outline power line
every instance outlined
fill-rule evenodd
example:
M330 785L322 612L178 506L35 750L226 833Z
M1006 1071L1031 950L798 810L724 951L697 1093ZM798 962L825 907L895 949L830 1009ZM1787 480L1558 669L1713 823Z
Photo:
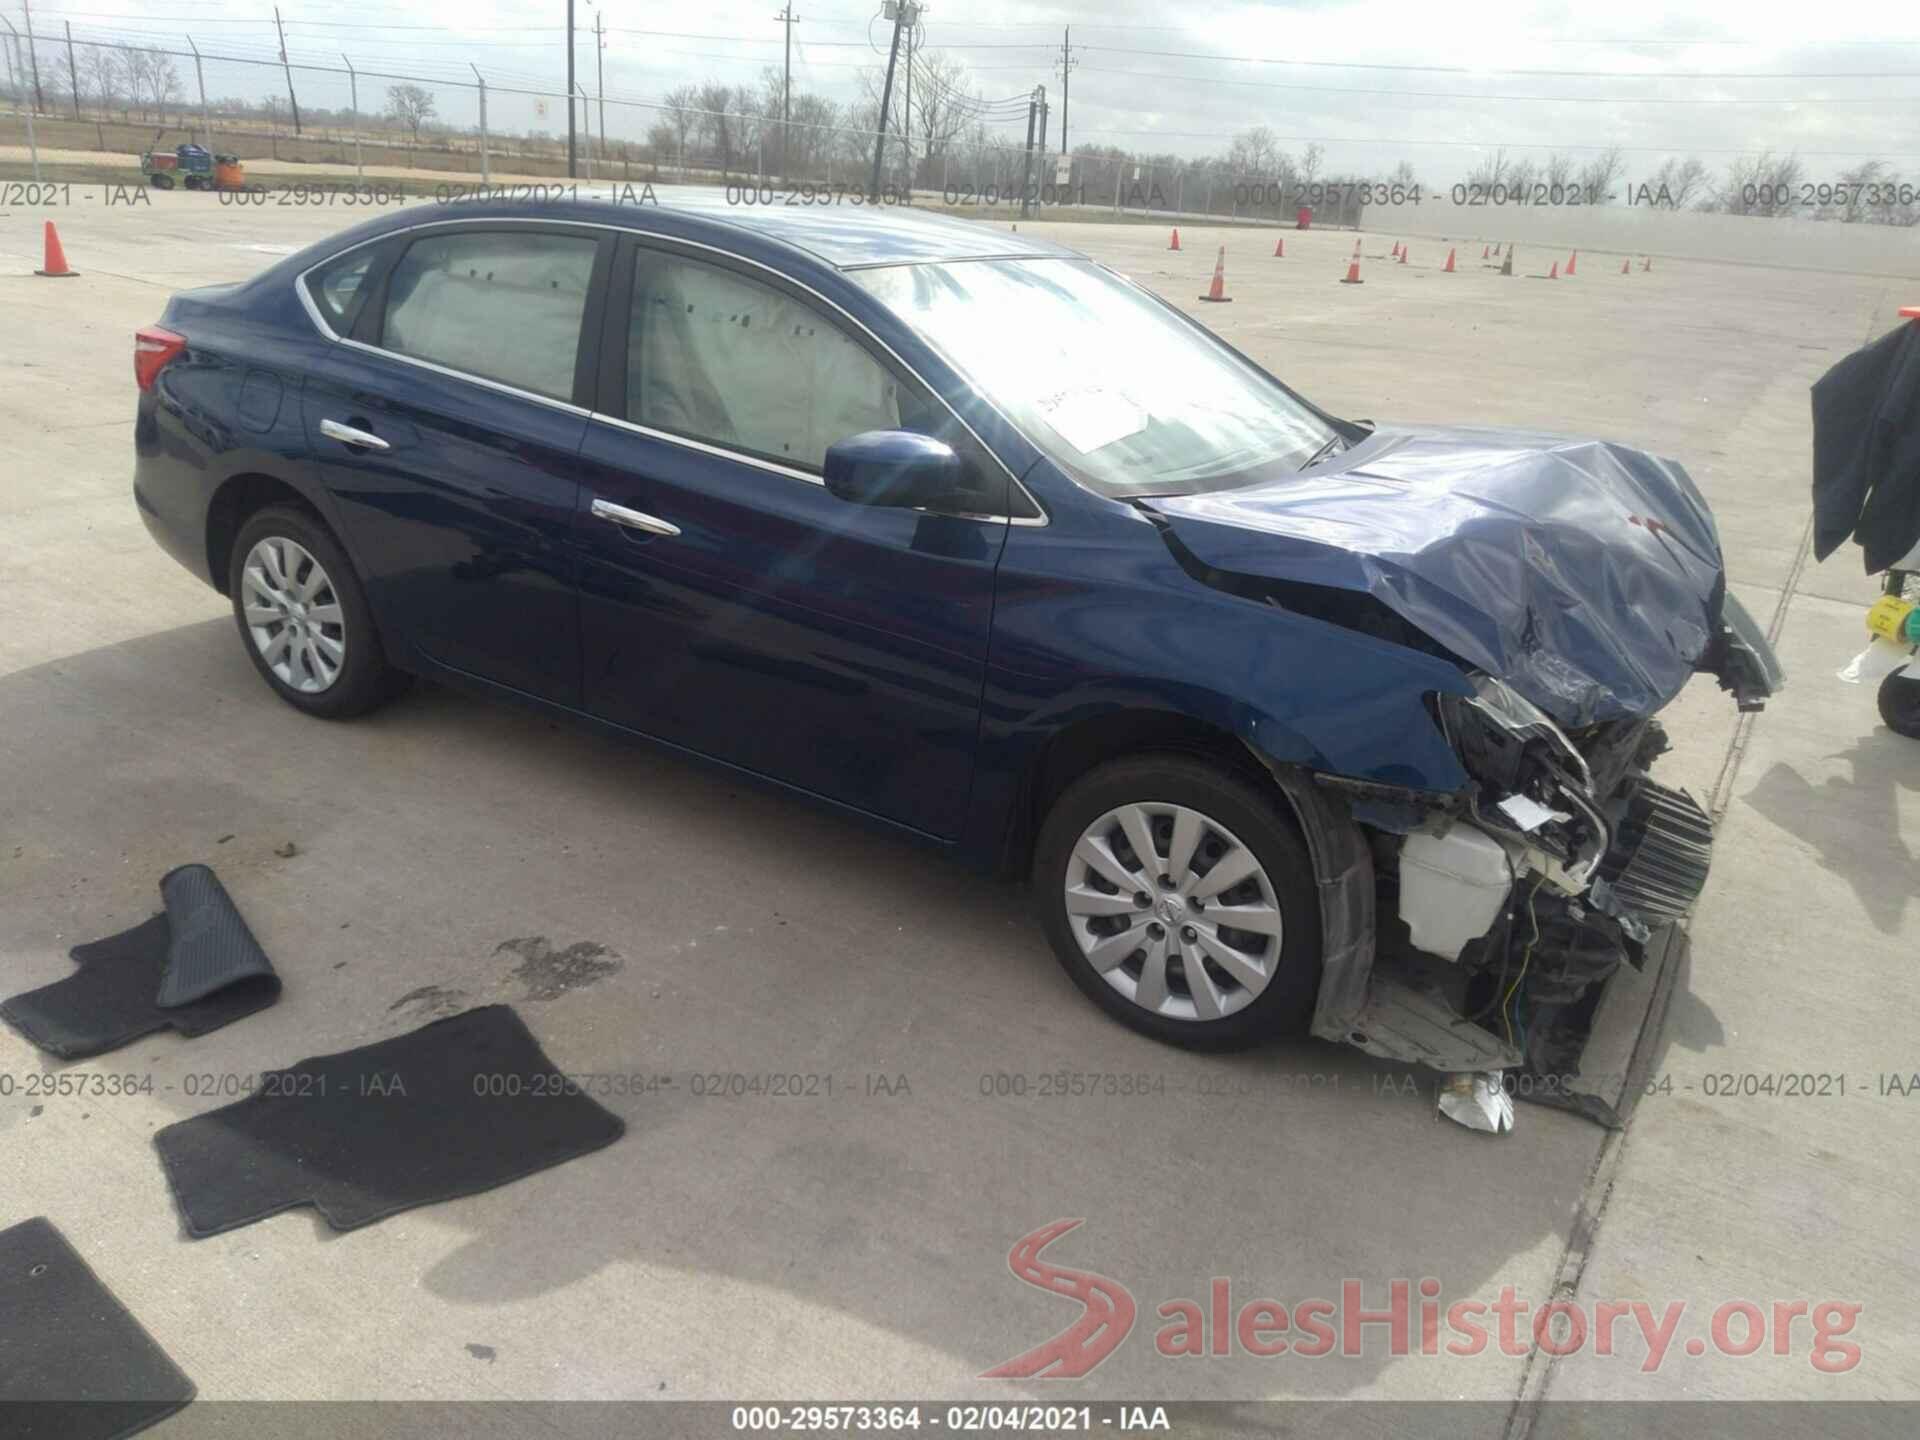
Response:
M1523 76L1528 77L1634 79L1654 81L1681 79L1738 80L1745 79L1803 80L1920 79L1920 72L1780 72L1584 70L1393 64L1369 62L1305 60L1142 49L1084 44L1081 49L1103 53L1235 63L1320 68L1377 70L1404 73L1426 73Z
M1325 86L1265 82L1163 72L1146 72L1085 65L1087 73L1162 80L1188 81L1210 86L1230 86L1268 90L1400 98L1541 103L1595 103L1613 105L1765 105L1780 106L1847 104L1914 104L1912 96L1780 97L1755 98L1735 97L1668 97L1510 94Z

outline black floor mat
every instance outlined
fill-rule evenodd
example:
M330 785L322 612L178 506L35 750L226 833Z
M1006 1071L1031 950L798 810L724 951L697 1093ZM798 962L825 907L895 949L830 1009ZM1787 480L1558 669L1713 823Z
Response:
M69 954L81 969L63 980L0 1002L0 1016L40 1048L67 1059L107 1052L146 1034L170 1027L189 1037L202 1035L273 1004L282 984L216 875L205 865L191 864L170 871L160 882L164 911L127 931L73 948Z
M483 1191L605 1146L624 1134L624 1121L566 1083L512 1008L496 1005L467 1011L395 1038L260 1075L255 1093L245 1100L159 1130L154 1139L191 1235L207 1237L297 1206L313 1204L335 1230L353 1229L409 1208Z
M196 1389L46 1218L35 1218L0 1232L0 1433L12 1440L110 1440L139 1431L188 1404Z

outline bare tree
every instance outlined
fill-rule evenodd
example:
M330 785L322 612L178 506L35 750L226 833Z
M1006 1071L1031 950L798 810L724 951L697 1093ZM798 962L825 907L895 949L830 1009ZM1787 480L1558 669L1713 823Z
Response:
M121 74L114 52L96 45L86 47L79 57L83 88L94 96L96 102L103 111L109 108L120 92Z
M1467 185L1483 191L1491 191L1494 187L1507 184L1511 163L1502 147L1480 162L1467 177Z
M387 91L385 114L408 127L414 144L417 148L422 125L435 115L437 107L434 93L417 84L405 83L390 86Z
M834 127L840 122L840 107L832 101L820 96L809 93L794 96L791 107L792 127L790 143L793 162L803 173L815 171L832 151L835 140Z
M731 172L740 142L740 126L732 113L733 91L726 85L710 82L700 85L697 97L699 132L713 158L717 160L723 172Z
M1246 175L1263 177L1274 174L1278 167L1281 151L1277 137L1269 126L1257 125L1233 137L1227 160L1228 165L1234 172Z
M149 93L150 58L146 52L138 49L128 49L117 52L121 88L132 106L139 109L143 120L148 119L147 97Z
M1701 207L1730 214L1772 217L1793 214L1804 172L1796 154L1778 158L1768 151L1756 156L1742 156L1731 163L1723 181L1712 189L1709 198Z
M699 131L699 91L691 84L678 87L665 95L665 123L672 128L676 154L683 155L690 137Z
M1317 142L1311 142L1304 148L1296 167L1297 173L1302 183L1311 184L1317 177L1324 162L1325 152L1324 147Z
M970 86L965 64L941 52L931 51L924 56L915 55L915 126L919 139L919 163L929 181L937 177L934 166L977 111L979 96Z
M1582 203L1597 205L1609 203L1625 168L1624 156L1618 147L1612 147L1581 168L1578 181Z
M154 50L150 52L148 72L150 90L161 118L165 118L167 106L177 104L182 92L182 82L173 57L158 50Z
M1669 157L1645 184L1651 203L1662 208L1685 209L1692 200L1704 195L1708 174L1705 164L1697 157L1687 157L1684 161L1676 157Z

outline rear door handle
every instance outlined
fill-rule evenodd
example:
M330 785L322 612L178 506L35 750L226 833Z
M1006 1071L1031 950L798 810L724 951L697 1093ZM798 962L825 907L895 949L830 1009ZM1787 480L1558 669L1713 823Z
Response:
M671 523L635 510L614 504L604 499L597 498L592 501L590 509L593 516L626 528L657 535L672 537L680 535L680 529Z
M368 431L356 428L332 419L322 419L319 426L321 434L346 444L384 452L390 448L387 441Z

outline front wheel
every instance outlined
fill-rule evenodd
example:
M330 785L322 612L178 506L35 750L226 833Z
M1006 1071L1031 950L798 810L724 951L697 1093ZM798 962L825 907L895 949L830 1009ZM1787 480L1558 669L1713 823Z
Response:
M242 641L255 667L279 697L302 712L319 718L340 719L360 715L382 704L400 688L402 677L388 665L362 588L344 551L319 518L304 509L276 505L260 510L240 528L230 559L229 592Z
M1196 1049L1233 1049L1306 1028L1318 994L1321 942L1317 892L1305 843L1275 788L1184 755L1146 755L1103 765L1074 783L1055 802L1042 827L1035 853L1034 883L1044 928L1060 961L1078 986L1114 1017L1152 1037Z
M1910 662L1905 669L1891 673L1883 679L1878 692L1878 708L1884 723L1897 733L1910 738L1920 739L1920 676L1908 673L1917 662Z

